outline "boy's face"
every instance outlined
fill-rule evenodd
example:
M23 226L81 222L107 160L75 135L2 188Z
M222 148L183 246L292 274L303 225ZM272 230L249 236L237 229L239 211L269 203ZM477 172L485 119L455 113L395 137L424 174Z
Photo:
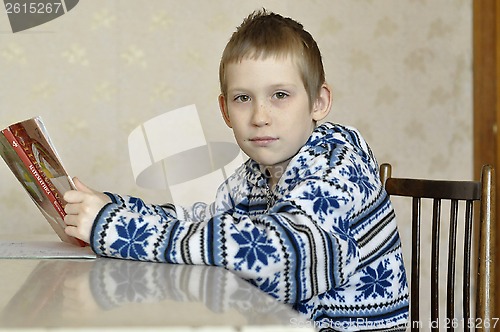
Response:
M327 115L330 108L330 89L324 84L319 99L310 104L308 96L296 64L290 59L277 59L271 56L265 59L244 59L240 62L229 64L226 69L227 91L227 100L222 94L219 98L220 107L227 125L232 128L237 142L241 148L248 156L264 166L280 166L285 168L289 161L307 141L315 127L315 122L322 119Z

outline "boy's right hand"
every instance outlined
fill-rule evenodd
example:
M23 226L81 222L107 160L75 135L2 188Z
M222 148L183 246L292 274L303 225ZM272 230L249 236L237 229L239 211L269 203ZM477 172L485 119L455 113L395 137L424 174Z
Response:
M73 178L74 182L78 190L71 190L66 192L63 197L67 203L65 207L66 216L64 220L67 226L65 229L65 233L70 236L77 238L87 243L90 243L90 235L93 223L97 215L103 207L112 200L105 194L94 190L88 187L76 178Z

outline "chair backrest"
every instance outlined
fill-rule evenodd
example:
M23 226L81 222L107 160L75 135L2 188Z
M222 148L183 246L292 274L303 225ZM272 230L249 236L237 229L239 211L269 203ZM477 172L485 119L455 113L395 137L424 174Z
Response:
M422 179L392 178L391 164L382 164L380 168L380 176L387 192L391 196L412 197L412 224L410 299L411 330L430 329L437 332L441 328L464 330L468 331L478 329L493 330L500 327L500 323L495 316L494 300L495 230L495 184L493 167L487 165L483 166L480 181L442 181ZM430 288L428 294L430 298L430 322L421 322L420 315L421 264L428 258L421 255L422 246L431 247L430 261ZM455 317L456 258L462 259L456 248L458 241L463 241L463 259L462 283L463 317ZM446 253L447 261L446 289L439 290L440 268L442 264L439 259L444 249ZM422 218L422 199L432 200L432 218ZM446 200L450 201L449 221L441 221L442 203ZM440 293L446 293L446 317L440 317L439 298ZM440 244L440 229L448 228L448 246ZM431 244L426 243L421 237L421 229L431 229ZM464 239L457 238L457 225L463 227ZM478 261L477 270L470 265L476 258ZM459 204L466 210L459 214ZM475 205L479 205L479 211L473 209ZM471 311L475 306L475 314L471 316ZM475 297L472 301L471 294Z

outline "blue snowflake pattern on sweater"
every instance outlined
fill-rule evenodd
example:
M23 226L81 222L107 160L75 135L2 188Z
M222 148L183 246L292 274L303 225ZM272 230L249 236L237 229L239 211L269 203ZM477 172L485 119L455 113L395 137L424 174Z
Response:
M252 269L257 260L264 265L268 265L268 256L276 252L276 250L267 239L265 233L261 232L255 227L252 231L241 231L238 233L231 234L232 238L239 244L239 249L235 256L235 259L241 259L241 263L246 262L248 269Z
M386 268L384 262L380 262L375 270L371 267L367 267L364 271L365 276L360 277L361 282L356 286L360 286L356 289L362 292L362 297L360 296L357 298L361 301L370 297L375 298L379 297L384 298L391 295L389 289L391 289L392 283L392 279L394 278L393 271Z
M321 221L324 221L325 217L332 213L333 210L340 207L340 205L338 201L343 199L335 195L330 195L329 191L323 191L319 186L315 186L312 183L310 191L306 191L301 198L313 202L313 210L319 217Z
M145 249L148 239L152 234L151 230L148 230L148 225L144 224L138 228L136 219L131 219L126 223L122 218L122 224L116 225L116 230L119 237L117 240L110 245L111 248L117 250L122 257L138 260L147 256ZM139 217L138 221L141 221Z

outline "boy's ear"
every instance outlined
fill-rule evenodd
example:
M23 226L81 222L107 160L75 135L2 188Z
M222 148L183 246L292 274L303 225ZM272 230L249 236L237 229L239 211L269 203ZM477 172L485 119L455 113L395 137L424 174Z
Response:
M312 116L315 121L319 121L325 118L329 113L331 108L332 102L332 94L331 89L325 82L321 87L318 98L316 100L313 105Z
M226 102L224 97L223 94L220 94L218 98L219 106L221 112L224 120L226 124L229 128L233 128L232 127L228 111Z

